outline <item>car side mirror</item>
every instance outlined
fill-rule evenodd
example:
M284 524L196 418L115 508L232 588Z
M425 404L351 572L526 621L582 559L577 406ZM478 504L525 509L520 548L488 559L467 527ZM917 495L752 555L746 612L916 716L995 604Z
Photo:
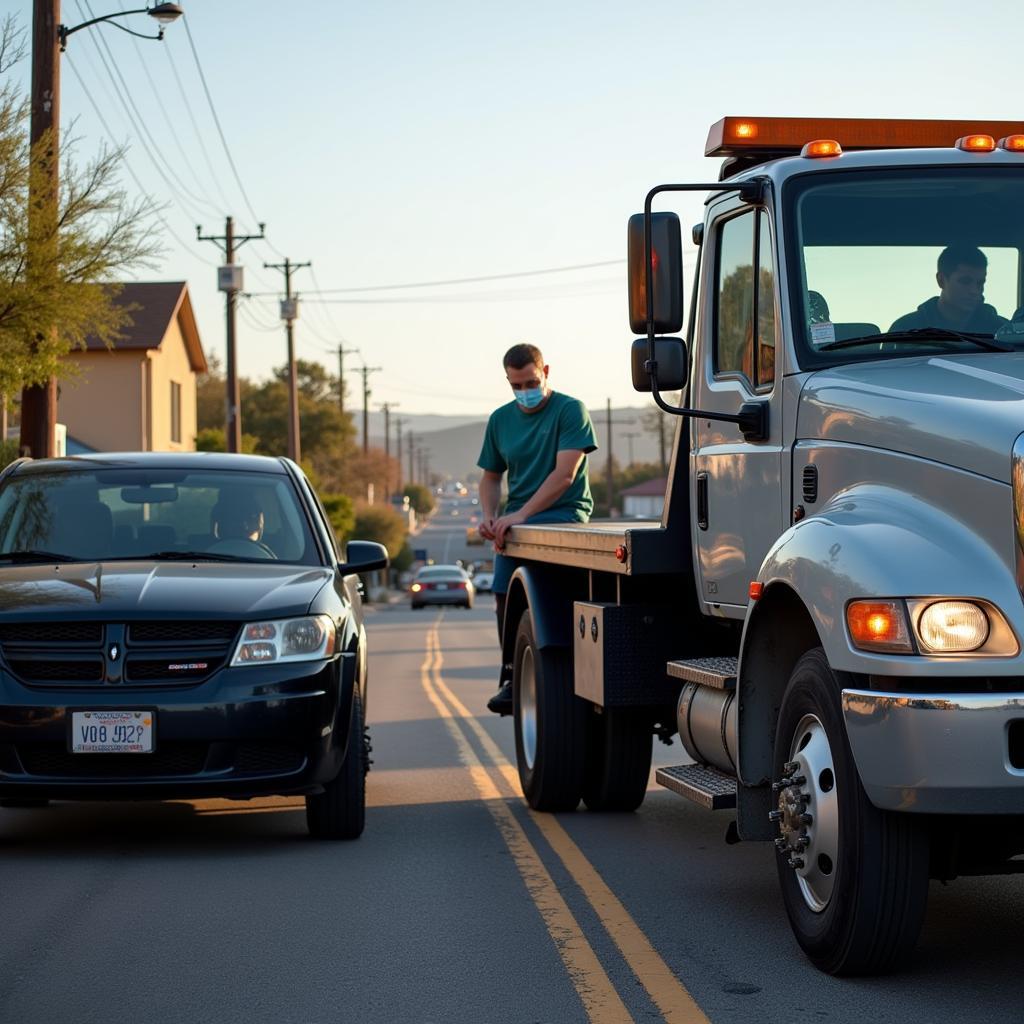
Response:
M655 357L657 364L657 380L659 391L675 391L685 389L688 373L688 356L686 343L679 337L660 337L655 339ZM652 392L651 377L648 369L649 345L647 338L634 339L631 352L632 364L632 379L634 390L642 392Z
M340 565L340 571L345 575L367 572L387 568L389 561L387 550L384 546L376 542L369 541L351 540L346 545L346 560Z
M668 212L651 214L652 244L654 334L675 334L683 329L683 288L682 255L680 221L676 214ZM644 214L635 214L629 218L627 235L628 247L628 278L630 327L634 334L644 335L648 334L644 225Z

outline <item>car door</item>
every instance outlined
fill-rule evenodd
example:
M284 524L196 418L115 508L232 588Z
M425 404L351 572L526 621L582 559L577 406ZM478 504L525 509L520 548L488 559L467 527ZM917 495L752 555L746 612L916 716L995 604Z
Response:
M708 237L713 252L704 254L704 283L700 322L701 342L694 368L692 405L701 409L736 415L745 402L771 402L768 440L747 442L734 423L696 418L691 427L691 479L695 545L703 600L712 612L739 617L745 612L749 587L766 553L783 528L780 496L782 456L782 421L776 396L781 394L781 359L775 359L779 328L773 236L768 212L731 201L725 204Z

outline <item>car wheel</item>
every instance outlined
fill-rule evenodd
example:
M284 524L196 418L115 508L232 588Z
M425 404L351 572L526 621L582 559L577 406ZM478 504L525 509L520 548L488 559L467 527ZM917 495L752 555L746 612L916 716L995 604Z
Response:
M870 803L859 778L845 730L840 701L841 685L820 647L803 655L792 673L779 713L773 774L778 804L771 817L779 824L777 865L785 907L796 939L812 962L822 970L837 975L880 973L898 966L912 952L924 917L929 882L929 846L923 823L912 815L879 810Z
M335 779L326 784L322 793L306 796L307 828L312 837L322 839L356 839L363 833L365 821L365 778L369 768L369 744L367 731L364 725L360 695L358 685L353 695L348 747L342 767Z
M41 808L48 806L50 801L44 798L0 798L0 808L24 809Z
M636 810L644 800L649 779L652 753L653 726L649 716L629 708L605 709L599 714L590 714L587 726L587 764L582 793L583 799L590 810L629 812Z
M544 811L564 811L576 809L582 792L585 748L586 703L575 696L570 651L560 647L538 648L529 610L524 610L517 628L513 661L513 702L517 764L524 795L531 808Z

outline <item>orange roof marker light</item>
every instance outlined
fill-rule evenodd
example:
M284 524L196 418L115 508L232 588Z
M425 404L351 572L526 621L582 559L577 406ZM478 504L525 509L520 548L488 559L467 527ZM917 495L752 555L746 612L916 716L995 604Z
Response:
M738 121L731 125L731 132L733 137L738 140L748 141L752 141L756 139L758 135L758 125L756 121Z
M1012 152L1024 152L1024 134L1010 135L1000 139L997 144L998 148Z
M990 152L994 150L996 146L995 140L991 135L983 134L970 134L961 137L956 140L955 147L958 149L971 152Z
M805 158L818 158L833 157L842 155L842 148L838 141L828 139L818 139L807 143L802 147L800 155Z

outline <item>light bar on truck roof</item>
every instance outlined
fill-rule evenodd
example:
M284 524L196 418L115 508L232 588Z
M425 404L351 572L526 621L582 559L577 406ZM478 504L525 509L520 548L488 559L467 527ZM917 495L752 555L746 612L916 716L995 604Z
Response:
M1024 121L902 120L897 119L738 117L728 116L711 126L705 149L705 156L735 157L747 153L799 153L809 141L824 139L838 141L844 150L896 148L952 148L959 138L984 134L1000 140L1000 148L1024 152L1024 146L1002 144L1013 137L1024 135Z

